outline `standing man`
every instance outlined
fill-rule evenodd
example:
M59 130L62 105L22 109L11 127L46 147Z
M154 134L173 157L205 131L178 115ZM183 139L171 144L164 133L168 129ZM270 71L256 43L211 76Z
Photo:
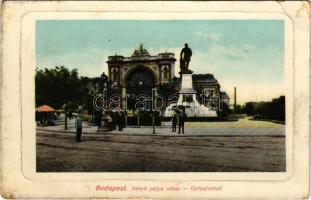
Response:
M82 122L79 115L78 115L76 119L76 124L75 122L76 130L76 140L77 142L81 142L82 128Z
M179 129L178 134L180 134L182 128L182 134L184 134L184 124L186 116L184 107L183 107L181 112L180 113L178 117L179 118L178 123L179 121L178 126L179 124Z
M121 126L122 122L121 123L122 119L122 116L120 111L119 109L116 113L116 130L118 131L122 131L122 126L121 128L122 124Z
M96 117L96 123L98 127L98 131L101 127L102 115L102 112L97 112Z
M108 129L110 131L115 129L114 121L114 117L112 112L110 112L107 116L106 118L107 122L106 121L106 126Z
M121 113L121 122L120 124L121 128L121 132L125 126L125 113L123 110Z
M176 132L177 118L176 113L174 113L172 120L172 132Z
M71 121L73 115L72 111L70 111L68 116Z

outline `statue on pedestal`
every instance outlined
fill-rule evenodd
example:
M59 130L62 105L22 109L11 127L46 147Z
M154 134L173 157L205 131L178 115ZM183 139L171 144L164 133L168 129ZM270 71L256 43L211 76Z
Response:
M170 117L174 116L176 108L182 107L185 110L183 111L187 116L192 117L217 117L217 112L211 109L211 108L199 103L197 99L197 91L193 89L193 82L192 75L193 71L189 69L189 64L191 59L192 53L191 49L189 48L187 42L184 47L181 51L180 56L180 77L181 81L178 100L176 103L171 104L166 108L164 116L169 117Z
M188 69L189 67L189 63L191 59L192 53L191 49L189 48L187 43L186 43L184 48L182 50L180 54L180 71L181 69L180 73L182 74L186 74L194 72Z

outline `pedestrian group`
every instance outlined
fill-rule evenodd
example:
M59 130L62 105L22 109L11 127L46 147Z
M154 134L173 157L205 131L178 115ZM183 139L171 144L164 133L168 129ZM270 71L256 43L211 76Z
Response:
M185 108L183 107L180 109L176 109L172 118L172 132L176 132L176 127L178 124L178 134L184 134L184 125L186 117Z
M119 110L118 111L114 113L109 113L111 114L106 117L107 124L106 124L109 130L113 130L122 131L125 126L125 113ZM176 132L177 130L177 125L178 127L178 134L184 134L184 127L186 116L185 109L186 108L183 107L176 109L173 116L171 121L172 123L172 132ZM82 121L79 115L76 118L75 124L76 130L76 140L77 142L81 142L82 130ZM101 125L99 123L98 127L100 128Z

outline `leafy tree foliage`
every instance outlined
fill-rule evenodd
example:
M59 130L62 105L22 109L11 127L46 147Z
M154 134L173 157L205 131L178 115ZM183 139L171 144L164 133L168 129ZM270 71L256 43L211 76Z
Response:
M69 110L75 110L78 106L82 105L87 108L93 107L90 104L91 93L89 88L92 83L97 81L86 77L79 77L77 69L70 70L63 66L57 67L50 69L37 69L35 79L35 92L36 106L39 106L45 104L49 105L57 109L61 109L65 103Z
M285 121L285 96L281 96L278 98L276 98L269 102L249 102L245 104L244 108L244 112L249 115L260 115L264 118L269 119L273 119L283 121Z
M245 113L244 108L244 106L237 104L232 112L232 114L244 114Z

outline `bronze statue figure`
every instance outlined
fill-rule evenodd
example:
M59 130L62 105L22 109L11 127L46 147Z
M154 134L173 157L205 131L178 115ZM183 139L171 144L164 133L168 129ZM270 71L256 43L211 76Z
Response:
M191 59L192 53L191 49L189 48L187 43L186 43L184 48L182 50L180 54L180 65L181 73L191 73L192 71L188 69L189 67L189 63Z

